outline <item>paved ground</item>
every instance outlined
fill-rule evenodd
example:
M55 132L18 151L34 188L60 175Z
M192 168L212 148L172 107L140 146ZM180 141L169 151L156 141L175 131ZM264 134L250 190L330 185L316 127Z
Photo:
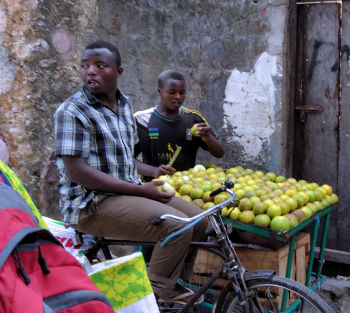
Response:
M334 312L339 313L350 313L350 277L345 277L339 276L335 278L327 278L321 286L321 290L317 291L328 304L333 308Z

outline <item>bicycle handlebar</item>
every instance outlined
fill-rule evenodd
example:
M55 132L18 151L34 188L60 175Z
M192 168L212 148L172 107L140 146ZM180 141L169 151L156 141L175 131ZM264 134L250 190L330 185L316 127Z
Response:
M199 214L189 218L183 218L173 215L169 214L165 214L155 218L150 221L151 226L152 225L156 225L167 219L175 221L184 224L188 224L193 222L197 220L198 219L203 218L212 214L212 213L222 209L222 208L231 204L235 202L236 200L236 196L234 192L230 189L235 185L229 180L228 180L224 183L225 185L213 191L210 195L212 197L224 191L232 195L231 196L230 198L206 210Z

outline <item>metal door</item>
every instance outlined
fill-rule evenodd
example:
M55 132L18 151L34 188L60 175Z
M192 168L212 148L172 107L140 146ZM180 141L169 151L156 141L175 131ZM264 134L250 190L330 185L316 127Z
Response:
M297 34L296 87L294 125L293 177L322 184L326 183L332 186L334 191L339 195L339 204L337 209L332 212L330 226L327 239L327 248L345 251L350 251L350 208L350 189L348 185L350 180L350 38L350 2L346 1L328 2L298 3L297 12Z

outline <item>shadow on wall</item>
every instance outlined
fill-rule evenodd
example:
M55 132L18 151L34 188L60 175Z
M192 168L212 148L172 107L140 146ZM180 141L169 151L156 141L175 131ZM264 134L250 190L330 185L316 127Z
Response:
M59 208L59 194L57 186L59 179L58 169L55 160L55 156L54 152L51 152L41 176L40 199L40 211L42 215L49 217L54 219L61 220L62 217Z

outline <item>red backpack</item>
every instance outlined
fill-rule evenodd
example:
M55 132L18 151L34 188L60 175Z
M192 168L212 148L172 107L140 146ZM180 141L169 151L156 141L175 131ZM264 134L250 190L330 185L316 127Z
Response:
M0 183L0 227L1 231L0 240L0 313L110 313L114 312L109 301L95 286L87 275L78 261L64 249L54 236L47 230L39 227L35 218L25 201L15 190L3 183Z

